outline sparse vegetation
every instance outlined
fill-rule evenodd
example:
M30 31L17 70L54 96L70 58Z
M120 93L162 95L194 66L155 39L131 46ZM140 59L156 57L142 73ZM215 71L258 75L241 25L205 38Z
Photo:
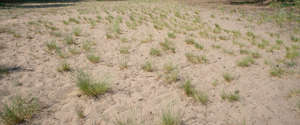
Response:
M64 63L60 65L57 70L60 72L67 72L72 70L71 66L69 65L71 64L65 63Z
M238 66L245 67L249 67L250 65L255 63L254 59L251 57L249 56L244 58L238 62Z
M99 63L100 61L100 57L96 55L90 54L86 56L88 57L87 58L90 62L95 63Z
M176 34L173 32L169 32L168 35L169 38L175 39L176 38Z
M11 101L4 105L0 112L0 120L3 124L8 125L16 125L26 121L30 120L35 113L40 109L40 106L38 101L36 98L32 98L31 100L26 99L20 96L14 96L11 100Z
M52 41L47 43L47 48L50 50L55 50L59 49L59 48L55 41Z
M161 56L161 53L159 49L151 48L150 51L150 55L155 56Z
M225 73L224 72L223 77L225 80L225 81L230 82L234 80L234 77L229 73Z
M281 77L283 75L284 71L282 68L278 67L272 67L270 71L270 75L276 77Z
M123 54L129 54L130 52L129 51L129 47L121 47L120 49L120 53Z
M185 55L188 61L195 64L203 63L207 63L208 60L207 59L205 56L200 56L202 57L193 54L191 53L186 53Z
M182 123L181 117L179 113L177 112L175 112L170 110L166 110L168 111L163 111L162 116L162 123L160 124L165 125L181 125Z
M77 80L76 84L79 89L85 94L89 96L93 96L96 97L105 93L110 89L109 84L107 81L96 81L90 77L87 73L80 71L77 75Z
M191 85L191 81L189 80L188 80L184 83L183 88L184 90L186 95L190 97L192 97L196 100L199 101L204 105L206 105L207 104L209 100L208 101L208 97L204 92L198 91L196 90L194 86Z
M146 63L142 65L142 69L145 71L149 72L153 72L154 70L154 68L151 62L150 61L146 61Z
M72 31L75 36L80 36L82 31L81 28L77 27L72 30L74 31Z
M239 91L237 90L232 93L226 93L223 91L221 95L221 98L224 100L228 100L229 102L233 102L241 100L240 99Z
M164 42L160 42L160 44L163 50L168 51L168 50L174 53L176 52L175 49L174 44L167 39L166 38Z
M75 43L73 38L72 35L67 35L65 38L66 43L69 45L74 44Z

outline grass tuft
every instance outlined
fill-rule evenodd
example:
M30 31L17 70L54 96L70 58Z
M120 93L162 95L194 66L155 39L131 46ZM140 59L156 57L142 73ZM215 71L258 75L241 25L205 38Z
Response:
M225 81L230 82L234 80L234 78L231 74L227 73L225 73L224 72L223 77L225 80Z
M270 71L270 75L274 77L280 77L284 74L284 70L279 67L272 67Z
M89 54L88 56L87 54L87 58L90 62L95 63L99 63L100 61L100 57L95 55Z
M77 83L76 83L78 88L85 94L89 96L91 96L98 97L96 96L101 95L107 92L110 88L108 82L104 81L100 81L100 82L93 80L88 74L81 71L80 71L77 76Z
M46 45L49 50L55 50L59 49L59 48L55 41L50 41L52 42L48 42L47 45Z
M22 123L22 122L30 120L35 113L40 109L40 106L37 99L34 98L30 100L26 100L23 98L19 96L16 96L12 98L10 103L4 105L1 111L0 112L0 118L2 123L6 125L16 125Z
M175 49L174 44L167 39L166 38L164 42L160 42L160 44L163 50L168 51L170 51L174 53L176 52Z
M168 35L169 38L175 39L176 38L176 34L173 32L169 32Z
M191 53L186 53L185 55L188 61L195 64L203 63L207 63L208 60L207 60L205 56L200 56L202 57L193 54Z
M129 54L130 52L129 51L129 47L121 47L119 51L120 51L121 54Z
M64 64L60 64L62 65L58 67L57 71L60 72L68 72L72 70L71 66L69 65L71 64L66 63L62 63Z
M153 72L154 70L154 68L151 62L149 61L146 62L146 63L141 66L141 68L145 71L149 72Z
M184 83L183 88L187 96L192 97L196 100L201 102L203 105L207 105L208 101L209 101L208 98L208 97L204 92L198 91L194 88L195 87L191 85L191 81L189 80L188 80Z
M237 90L235 91L233 92L235 93L228 93L222 92L221 97L223 100L228 100L229 102L233 102L241 100L240 99L239 91Z
M182 119L181 121L180 114L178 113L173 112L175 111L168 110L166 112L165 110L162 114L162 125L181 125L182 123Z
M254 59L251 57L249 56L244 58L238 62L238 66L243 67L249 67L250 65L255 63Z
M162 55L159 49L151 48L150 53L150 55L155 56L161 56Z

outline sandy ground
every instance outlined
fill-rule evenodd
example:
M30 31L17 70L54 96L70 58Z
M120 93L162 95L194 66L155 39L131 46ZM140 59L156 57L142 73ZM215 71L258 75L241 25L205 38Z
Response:
M182 114L181 118L185 125L300 125L299 109L297 105L300 95L288 96L292 90L300 90L300 61L298 56L291 61L296 65L290 66L285 65L292 60L286 58L287 47L295 47L299 54L300 41L296 42L291 40L291 35L300 38L299 29L299 23L293 21L279 25L274 18L263 18L263 14L273 13L267 8L209 4L205 5L185 5L181 3L169 2L145 2L108 1L104 2L81 2L59 7L46 7L34 8L30 6L13 9L0 9L0 62L1 66L14 67L18 66L23 69L12 72L0 78L0 99L3 104L15 95L20 95L39 98L43 109L29 121L24 123L29 125L113 125L116 119L133 119L139 125L160 125L162 111L170 107ZM76 70L82 70L90 74L96 80L106 79L110 84L112 91L96 98L86 96L76 87ZM207 93L209 100L208 104L204 105L185 94L181 86L189 78L197 90ZM163 66L168 63L177 64L180 80L171 84L165 83ZM248 55L239 53L241 49L260 53L261 57L248 67L240 67L236 63ZM209 62L200 64L194 64L188 61L185 54L192 53L196 55L205 55ZM224 92L232 92L238 90L240 94L240 101L230 102L222 99L220 95ZM172 42L176 48L175 53L163 50L160 44L166 37ZM55 41L62 50L61 55L47 49L47 42ZM58 72L57 68L64 62L70 64L74 71L70 72ZM281 67L285 73L279 77L270 76L270 70L274 67ZM155 67L153 72L145 72L141 67L146 61L150 61ZM191 38L204 47L201 51L185 42L186 38ZM86 56L90 54L95 54L101 58L99 63L91 63ZM65 37L71 33L76 44L69 45L65 43ZM120 26L120 33L115 33L114 19L122 19ZM162 55L158 57L149 54L151 48L156 48L160 50ZM223 73L230 73L235 79L230 82L224 81ZM265 48L260 48L256 45L264 39L270 42ZM80 119L76 113L78 107L82 108L85 118ZM251 41L247 35L247 31L256 34L255 40ZM283 41L276 50L271 49L279 39ZM82 48L87 41L91 45L91 49L87 51ZM72 54L68 48L76 48L81 52L78 54ZM175 32L177 38L168 38L168 32ZM128 48L129 54L120 53L120 48ZM130 28L125 22L136 23L136 28ZM127 69L120 68L123 62L129 63ZM161 30L154 28L154 24L163 25ZM217 23L221 28L220 32L214 31ZM70 21L70 17L79 20L78 24ZM73 34L77 28L82 32L78 35ZM231 31L238 31L240 35L235 36ZM116 35L116 38L109 38L108 34ZM110 24L109 17L115 17ZM198 32L204 32L208 35L203 35Z

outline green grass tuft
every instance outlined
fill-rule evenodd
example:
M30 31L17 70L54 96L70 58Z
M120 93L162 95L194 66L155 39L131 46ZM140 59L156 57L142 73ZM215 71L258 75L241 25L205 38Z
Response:
M255 63L254 59L251 57L249 56L244 58L238 62L238 66L243 67L249 67L250 65Z
M161 56L162 55L159 49L151 48L150 53L150 55L155 56Z
M85 94L89 96L92 96L97 97L99 95L105 94L110 89L109 84L107 81L101 81L99 82L92 79L88 74L81 71L81 72L78 73L77 78L77 82L76 84L79 89Z
M153 72L154 70L154 68L151 62L149 61L145 61L147 62L140 67L145 71L149 72Z
M72 70L71 66L69 65L71 64L66 63L62 63L64 64L60 64L62 65L58 67L57 71L60 72L68 72Z
M90 62L95 63L99 63L100 61L100 57L92 54L88 54L90 55L87 55L87 58Z
M279 67L272 67L270 71L270 75L276 77L280 77L284 74L284 70Z
M231 74L227 73L225 73L224 72L223 77L225 80L225 81L230 82L234 80L234 78Z
M203 63L207 63L208 60L207 60L205 56L200 56L202 57L193 54L191 53L186 53L185 55L188 61L195 64Z
M186 95L190 97L193 97L195 100L199 101L204 105L206 105L207 104L209 100L208 101L208 97L204 92L198 91L194 88L195 87L191 85L191 81L189 80L188 80L184 83L183 88L184 90Z
M0 120L3 124L8 125L16 125L22 123L22 122L30 120L35 113L40 109L40 106L37 99L34 98L30 100L26 100L23 98L19 96L16 96L12 98L10 103L4 105L0 112Z
M173 32L169 32L168 35L169 38L175 39L176 38L176 34Z
M182 123L181 117L180 117L179 113L176 113L172 111L168 110L169 111L164 111L162 114L162 125L181 125Z
M167 39L166 38L164 42L160 42L160 46L161 46L163 50L168 51L170 51L174 53L177 52L174 50L176 50L173 43L171 42Z
M233 102L241 100L240 99L239 91L237 90L235 91L233 92L235 93L228 93L222 92L221 97L223 100L228 100L229 102Z

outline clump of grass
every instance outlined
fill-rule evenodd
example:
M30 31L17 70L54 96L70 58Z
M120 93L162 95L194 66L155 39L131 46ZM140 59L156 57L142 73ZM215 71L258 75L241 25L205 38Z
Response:
M161 56L162 55L159 49L151 48L150 51L150 55L155 56Z
M176 81L180 80L178 71L172 71L172 72L165 74L165 82L169 84L173 83L174 82L178 82Z
M194 42L194 47L198 49L203 50L205 48L203 46L198 43Z
M238 66L245 67L249 67L250 65L255 63L254 59L251 57L249 56L242 59L243 60L238 61Z
M233 50L231 50L223 48L222 51L227 54L232 55L234 56L235 54Z
M151 62L149 61L145 61L147 62L140 67L145 71L149 72L153 72L154 70L154 68Z
M77 76L77 82L76 84L79 89L85 94L89 96L92 96L97 97L99 95L105 94L110 89L109 84L107 81L96 81L91 78L87 73L80 71Z
M289 98L299 95L300 95L300 89L294 89L290 91L288 95Z
M59 72L68 72L72 70L71 66L69 65L71 64L65 63L64 63L60 65L57 70Z
M194 47L201 50L205 48L204 47L198 43L197 42L196 43L194 39L190 38L189 38L185 40L185 43L190 45L194 45Z
M224 72L223 77L225 80L225 81L230 82L234 80L234 77L229 73L225 73Z
M167 39L166 38L164 42L160 42L160 46L161 46L163 50L168 51L170 51L174 53L177 52L174 50L176 50L173 43L171 42Z
M256 36L252 31L251 33L250 31L245 34L253 40L257 37Z
M92 43L89 41L85 41L83 44L82 48L86 51L90 51L92 47Z
M169 38L175 39L176 38L176 34L173 32L169 32L168 35Z
M75 36L80 36L82 31L81 28L77 27L72 30L74 31L72 31Z
M120 39L122 41L120 42L127 43L130 41L126 38L124 37Z
M73 38L72 35L67 35L64 40L65 40L65 42L69 45L70 45L75 43Z
M78 24L80 23L81 22L76 19L74 18L69 18L69 22L73 22L77 24Z
M70 53L74 55L80 54L81 53L80 49L79 49L75 47L70 47L69 50Z
M119 66L121 70L127 69L128 67L128 61L127 60L123 60L120 62L120 66Z
M62 35L62 33L58 31L54 31L50 32L50 35L57 37L61 37Z
M231 39L227 36L222 35L220 36L219 37L220 40L226 40L224 41Z
M75 109L76 113L78 117L78 118L83 119L87 116L84 115L84 112L82 108L83 107L78 107L78 105Z
M235 91L233 92L235 93L228 93L222 92L221 97L223 100L228 100L229 102L233 102L241 100L240 99L239 91L237 90Z
M153 35L151 34L150 33L146 39L141 41L141 43L148 43L153 41Z
M213 44L211 47L216 49L220 49L221 47L222 46L218 45Z
M207 63L208 60L207 60L205 56L200 56L202 57L193 54L191 53L186 53L185 55L188 61L195 64L203 63Z
M90 62L95 63L99 63L100 61L100 57L92 54L88 54L90 55L87 55L87 58Z
M195 42L195 40L191 38L189 38L185 40L185 43L188 44L194 44Z
M283 42L282 40L276 40L276 44L280 45L284 43Z
M196 100L199 101L204 105L206 105L207 104L209 100L208 101L208 96L204 93L200 91L198 91L194 88L195 87L191 85L191 81L189 80L188 80L184 83L183 88L187 96L192 97Z
M268 44L269 46L269 41L265 40L261 40L263 41L257 45L259 48L264 49Z
M165 125L181 125L182 123L182 121L179 113L176 113L170 110L166 110L168 111L164 111L162 114L162 123L160 124Z
M129 51L129 47L121 47L120 49L120 53L123 54L129 54L130 52Z
M222 29L220 26L221 25L215 24L215 29L214 27L213 32L217 34L221 33Z
M68 58L69 56L66 51L65 51L61 49L57 49L56 52L57 53L59 57L64 58Z
M55 50L59 49L59 48L55 41L50 41L52 42L48 42L47 45L46 45L49 50Z
M299 99L296 105L296 106L300 111L300 101Z
M257 58L256 59L261 57L260 53L256 52L252 52L251 55L253 58Z
M5 104L0 112L0 118L2 123L8 125L16 125L22 123L22 122L30 120L35 113L40 109L40 106L37 99L36 98L30 99L32 100L27 100L19 96L14 96L9 103Z
M131 118L121 119L122 118L118 118L116 119L115 119L113 123L115 124L113 125L137 125Z
M278 67L272 67L270 71L270 75L276 77L280 77L284 74L284 70L282 68Z
M166 73L170 73L176 70L177 70L177 66L173 65L175 64L169 63L165 63L167 64L164 64L163 68L165 72Z
M299 55L300 57L300 51L298 49L294 48L286 48L286 58L294 60L292 59L296 59Z
M291 36L291 41L296 42L300 41L300 38L299 38L295 36Z
M240 49L240 54L246 54L246 55L250 53L250 51L245 49Z

